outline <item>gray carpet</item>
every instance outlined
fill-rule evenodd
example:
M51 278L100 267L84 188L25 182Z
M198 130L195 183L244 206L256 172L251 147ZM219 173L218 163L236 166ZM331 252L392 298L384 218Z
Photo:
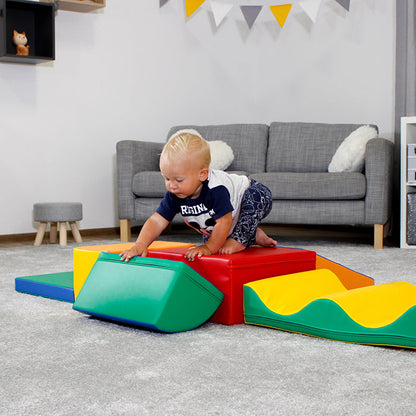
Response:
M72 270L72 253L75 243L64 248L54 245L47 245L0 250L0 280L1 358L0 415L12 415L285 415L416 415L416 350L358 345L326 340L260 327L246 325L226 326L208 323L193 331L175 334L162 334L101 321L73 311L70 304L15 292L14 277ZM415 283L416 251L388 247L382 250L375 250L368 244L355 244L324 241L297 241L286 238L278 241L282 245L316 250L318 254L375 278L376 283L403 280ZM173 236L164 239L195 242L194 236ZM96 243L113 243L117 241L97 241Z

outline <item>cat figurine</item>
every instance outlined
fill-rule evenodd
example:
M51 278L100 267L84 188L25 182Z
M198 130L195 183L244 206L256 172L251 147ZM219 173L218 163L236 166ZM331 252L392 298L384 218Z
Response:
M22 55L26 56L29 55L29 45L26 45L28 40L27 39L25 32L20 33L15 30L13 30L13 41L16 46L16 55Z

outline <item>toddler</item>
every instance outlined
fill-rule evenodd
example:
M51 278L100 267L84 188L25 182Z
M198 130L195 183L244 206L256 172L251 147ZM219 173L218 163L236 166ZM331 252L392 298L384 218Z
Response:
M262 219L268 215L272 206L272 196L270 190L262 184L242 175L229 174L223 171L210 169L211 156L209 146L196 130L189 129L179 131L172 136L163 148L160 159L160 169L165 181L167 192L155 213L145 222L133 247L121 253L121 260L128 261L135 256L146 256L148 247L165 229L177 213L181 214L186 224L202 234L204 244L189 249L184 256L191 261L204 255L218 254L230 254L242 251L247 247L256 244L265 247L275 247L278 243L268 236L258 227Z

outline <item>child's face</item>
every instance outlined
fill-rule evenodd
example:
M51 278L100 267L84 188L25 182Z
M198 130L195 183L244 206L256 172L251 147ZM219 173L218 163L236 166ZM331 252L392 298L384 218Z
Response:
M167 160L164 156L160 160L160 168L163 178L164 176L166 189L171 193L182 199L187 197L192 198L197 198L201 192L202 186L202 182L206 180L208 176L208 168L201 168L201 163L200 158L190 155L178 155L174 162Z

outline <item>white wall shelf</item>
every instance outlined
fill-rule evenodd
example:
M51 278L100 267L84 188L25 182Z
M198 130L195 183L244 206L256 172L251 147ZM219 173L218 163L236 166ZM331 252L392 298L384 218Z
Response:
M401 120L400 149L400 248L411 248L416 249L416 245L409 245L407 242L407 193L416 193L416 182L408 182L407 144L416 144L416 116L414 117L402 117Z
M53 1L58 5L58 9L62 10L78 12L88 12L102 8L106 6L106 0L48 0Z

